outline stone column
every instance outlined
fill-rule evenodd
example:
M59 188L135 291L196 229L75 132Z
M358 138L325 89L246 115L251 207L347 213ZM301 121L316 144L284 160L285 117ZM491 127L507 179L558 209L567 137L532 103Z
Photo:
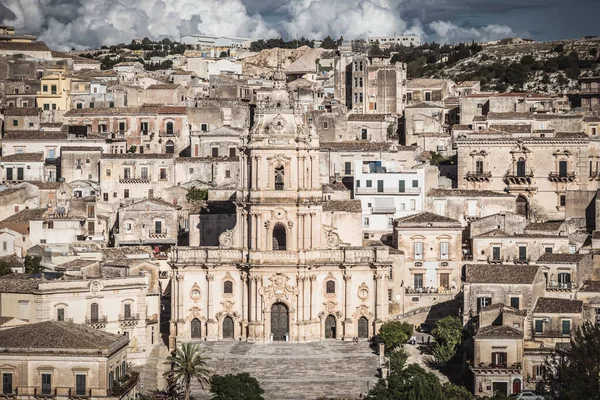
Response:
M382 303L383 299L382 294L382 286L383 275L380 273L374 275L375 284L376 288L376 304L375 308L376 312L376 322L381 322L382 314Z
M183 321L184 317L184 311L183 313L184 307L184 295L183 284L184 276L182 272L178 271L177 276L177 303L178 301L177 308L177 315L178 321Z
M352 276L346 273L343 278L345 283L344 300L345 309L344 332L344 337L349 337L352 335L350 331L351 331L352 318L351 317L351 280Z
M315 287L316 275L311 275L310 278L310 319L313 320L313 318L317 318L316 307L316 300Z
M254 279L254 276L250 276L248 277L249 287L249 291L250 297L249 295L250 311L249 322L253 322L257 319L255 319L256 309L256 304L255 300L256 294L255 285L256 283Z
M305 311L304 304L305 296L304 289L305 277L300 275L297 275L298 296L297 297L298 322L303 321L304 321L305 317L304 316L304 309Z
M248 318L247 295L246 288L248 277L246 272L242 271L240 275L241 275L241 279L240 279L242 310L241 309L242 321L242 325L246 322Z

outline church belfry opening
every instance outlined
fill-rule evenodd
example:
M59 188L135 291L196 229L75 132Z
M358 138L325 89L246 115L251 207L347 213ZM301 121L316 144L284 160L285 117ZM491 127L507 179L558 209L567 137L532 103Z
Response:
M285 171L283 166L280 166L275 168L274 179L275 186L275 190L284 190L285 176Z

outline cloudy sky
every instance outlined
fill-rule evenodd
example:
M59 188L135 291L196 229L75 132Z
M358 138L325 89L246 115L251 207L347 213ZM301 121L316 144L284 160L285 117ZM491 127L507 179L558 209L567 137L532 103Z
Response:
M516 36L542 40L582 37L588 35L600 35L597 18L600 13L600 0L322 0L86 0L0 0L0 22L15 26L20 32L36 34L53 48L64 49L73 47L80 49L122 42L129 42L134 38L178 38L180 34L196 33L257 38L282 37L286 38L302 37L317 39L327 36L350 38L380 35L411 33L422 35L426 40L452 43L468 40L484 41Z

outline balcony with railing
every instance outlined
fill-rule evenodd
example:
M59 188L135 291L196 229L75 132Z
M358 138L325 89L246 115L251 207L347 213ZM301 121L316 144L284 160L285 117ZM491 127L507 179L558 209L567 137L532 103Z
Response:
M162 137L172 137L179 136L180 132L179 130L161 130L163 131L159 131L159 136Z
M489 171L468 171L465 176L466 181L479 182L485 181L489 182L493 174Z
M414 188L412 187L403 189L401 192L398 187L398 186L394 187L385 187L381 188L375 187L360 187L356 188L356 194L360 195L375 194L385 194L412 195L416 195L421 193L422 188L418 187Z
M475 220L481 217L481 214L479 210L478 210L473 213L467 211L463 213L463 216L466 221L470 221Z
M166 239L168 236L168 232L167 228L162 228L164 229L156 230L151 230L148 235L150 238L157 239Z
M47 157L49 158L45 158L45 165L59 165L60 161L60 159L56 157Z
M566 173L565 171L564 173L558 172L550 172L548 178L550 181L555 182L571 182L575 181L576 177L576 173L574 172Z
M146 174L148 175L140 175L139 177L131 176L132 175L119 176L119 183L123 183L146 184L150 183L152 180L152 178L150 174Z
M579 93L582 94L600 94L600 87L593 88L591 87L588 87L580 89Z
M510 373L519 374L522 368L522 363L511 363L513 364L503 363L479 362L478 363L472 362L471 364L471 368L474 372L479 373Z
M120 383L118 388L109 390L105 388L82 388L79 390L73 387L50 387L50 388L38 386L18 386L14 388L12 393L0 393L0 398L41 398L80 399L93 398L112 399L116 400L121 399L132 393L139 381L139 375L136 373L130 377L128 376Z
M531 184L534 176L533 172L532 170L527 173L523 173L519 174L519 173L508 172L504 177L504 182L508 185L527 185Z
M371 209L371 213L374 214L395 214L396 210L396 208L394 207L372 207Z
M456 293L456 287L444 288L446 287L433 287L413 288L409 286L405 288L405 293L412 296L429 295L439 295L452 294Z
M516 264L529 264L531 260L530 261L530 257L522 257L516 256L513 258L513 262Z
M550 291L571 291L573 288L573 283L571 282L548 281L547 284L546 289Z
M119 314L119 322L121 327L124 328L132 327L137 325L140 318L139 317L139 313L134 313L127 315L123 314Z
M86 317L85 320L85 324L95 329L103 329L106 327L107 323L107 316L100 316L102 317L94 318L90 318Z

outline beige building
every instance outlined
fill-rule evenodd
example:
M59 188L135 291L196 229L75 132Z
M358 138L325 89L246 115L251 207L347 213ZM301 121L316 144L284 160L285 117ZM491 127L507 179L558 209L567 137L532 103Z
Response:
M137 377L128 374L127 346L130 339L126 336L113 334L96 330L87 326L66 322L47 321L0 330L0 371L2 375L2 392L4 396L19 399L27 399L39 397L49 397L64 400L76 397L84 397L92 400L101 399L127 400L136 398ZM115 382L121 379L125 383L117 388Z
M154 245L159 246L176 245L179 233L178 212L179 206L167 202L160 199L149 198L141 200L119 208L117 224L113 229L115 246L132 245Z
M171 348L179 341L233 339L266 342L273 340L304 341L372 336L387 317L389 271L393 261L388 248L380 246L362 247L359 235L346 233L345 225L328 218L337 213L321 201L323 196L319 175L319 137L306 125L302 113L294 105L284 87L285 74L279 69L275 74L275 90L257 92L256 124L248 136L241 153L241 169L242 183L237 198L246 200L237 204L235 227L220 234L218 247L199 247L175 248L171 254L172 271Z

